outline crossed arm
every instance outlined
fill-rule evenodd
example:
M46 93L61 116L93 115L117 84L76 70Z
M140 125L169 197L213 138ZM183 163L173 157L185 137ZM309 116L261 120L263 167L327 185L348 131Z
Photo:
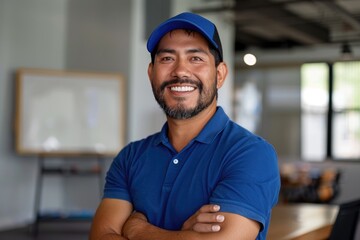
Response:
M90 240L154 240L168 240L166 239L181 240L200 240L204 239L208 240L227 239L229 240L236 239L246 240L255 239L260 229L259 223L253 220L235 214L220 212L218 206L212 205L205 205L190 217L183 225L182 229L178 231L171 231L159 228L147 222L146 216L138 212L132 213L133 209L132 204L124 200L112 199L103 199L95 215L91 229Z

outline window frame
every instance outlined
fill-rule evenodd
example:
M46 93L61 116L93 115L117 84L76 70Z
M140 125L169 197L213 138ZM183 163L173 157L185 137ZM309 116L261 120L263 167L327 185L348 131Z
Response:
M334 157L333 150L334 152L333 143L334 135L333 131L334 119L336 112L334 109L334 102L333 98L334 92L334 85L335 81L334 66L336 63L343 62L349 62L347 61L337 61L335 62L314 62L314 64L319 63L325 63L328 68L328 103L327 110L328 108L326 119L326 125L325 129L326 133L325 140L325 154L324 159L321 160L307 159L303 157L303 153L301 150L301 157L303 161L310 162L323 162L327 160L338 162L360 162L360 156L358 157L344 158L346 157ZM354 111L360 113L360 109L355 108L345 108L341 111L349 112ZM303 117L304 111L303 107L301 107L301 118ZM360 65L360 61L350 61L353 62L358 62ZM301 135L301 139L305 136ZM303 90L301 86L300 91ZM307 64L312 64L310 63L304 63ZM300 125L303 127L303 124ZM301 79L302 82L302 76Z

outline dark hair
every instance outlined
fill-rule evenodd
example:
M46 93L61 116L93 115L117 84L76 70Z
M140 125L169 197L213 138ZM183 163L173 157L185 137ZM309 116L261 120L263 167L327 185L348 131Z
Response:
M211 45L209 45L209 48L212 55L214 56L215 60L215 65L216 67L220 64L221 60L220 55L218 51L219 50L217 50Z
M221 60L220 55L217 49L208 41L208 44L210 52L214 57L215 61L215 67L216 67L220 64ZM154 64L155 58L155 56L157 52L158 48L158 43L151 53L151 63ZM197 32L192 30L186 29L182 29L185 31L190 35L191 34L195 32ZM170 32L171 34L171 31Z

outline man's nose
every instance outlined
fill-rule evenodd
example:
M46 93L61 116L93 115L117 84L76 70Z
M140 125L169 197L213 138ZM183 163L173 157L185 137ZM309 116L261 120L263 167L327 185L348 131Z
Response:
M189 66L187 62L183 60L178 60L180 61L177 61L172 72L172 77L183 79L181 78L189 78L191 75L191 71L189 70Z

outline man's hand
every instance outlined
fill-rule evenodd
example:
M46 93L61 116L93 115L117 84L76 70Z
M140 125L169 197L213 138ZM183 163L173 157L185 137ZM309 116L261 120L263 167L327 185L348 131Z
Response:
M207 205L204 205L187 220L184 223L181 230L190 230L198 232L216 232L220 231L221 227L220 227L219 223L221 223L225 220L224 216L218 213L220 209L220 206L211 204Z

